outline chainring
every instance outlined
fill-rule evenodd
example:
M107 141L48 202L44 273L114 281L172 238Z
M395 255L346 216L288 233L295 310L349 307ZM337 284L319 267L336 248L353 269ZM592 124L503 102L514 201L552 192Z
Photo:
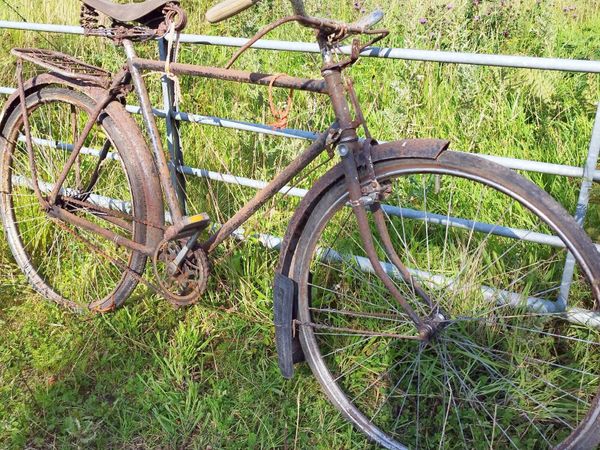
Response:
M206 289L209 276L209 261L205 252L200 248L189 250L185 258L177 269L169 269L186 242L182 240L163 240L157 247L153 259L153 268L156 281L162 295L175 306L187 306L196 302Z

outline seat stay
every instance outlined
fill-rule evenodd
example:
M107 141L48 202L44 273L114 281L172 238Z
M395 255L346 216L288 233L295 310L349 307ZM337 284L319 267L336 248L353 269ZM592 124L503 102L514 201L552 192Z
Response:
M116 4L109 0L81 0L85 5L119 22L136 22L145 23L149 21L141 19L154 19L157 14L152 13L161 13L164 6L169 3L178 3L178 1L170 0L148 0L141 3L129 4Z

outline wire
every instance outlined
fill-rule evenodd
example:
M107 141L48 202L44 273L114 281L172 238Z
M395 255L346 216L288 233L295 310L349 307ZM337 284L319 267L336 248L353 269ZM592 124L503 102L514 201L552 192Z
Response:
M0 0L3 4L4 4L16 14L23 22L28 23L30 22L21 14L17 8L12 5L6 0ZM53 49L58 50L58 47L45 36L43 34L42 37Z

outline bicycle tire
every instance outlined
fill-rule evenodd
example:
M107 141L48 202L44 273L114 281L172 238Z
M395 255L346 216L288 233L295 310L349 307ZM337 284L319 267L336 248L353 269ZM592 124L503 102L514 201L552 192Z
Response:
M447 151L437 159L396 159L375 163L376 176L380 183L391 182L392 193L383 203L400 203L400 217L385 213L391 233L401 249L400 257L448 317L439 333L426 344L405 336L417 334L415 328L370 269L349 207L344 179L339 179L322 192L303 227L291 257L290 276L298 285L298 327L303 352L313 372L333 405L371 440L387 448L561 448L594 449L600 441L600 407L598 397L598 374L600 370L600 340L598 331L566 322L562 313L535 312L520 302L503 316L509 296L501 284L505 278L513 291L520 289L520 299L556 298L567 247L578 262L570 300L574 306L597 309L600 262L595 246L570 215L545 192L513 171L471 155ZM487 205L500 206L500 200L509 201L507 207L489 215L503 225L513 225L556 236L566 248L500 236L496 222L484 237L475 232L477 213L471 222L450 222L462 212L486 210ZM396 276L398 286L422 317L429 311L417 301L415 293ZM389 271L394 270L382 249L377 248ZM531 262L530 252L547 260ZM516 270L521 258L526 268L523 273ZM487 262L479 274L478 261ZM486 292L494 279L499 285ZM415 218L423 209L428 217ZM447 205L447 214L435 208ZM524 237L540 238L529 231ZM450 260L464 264L453 268ZM421 191L427 199L416 199ZM478 256L466 253L471 247ZM577 364L569 359L578 356Z
M139 275L143 274L147 258L143 254L122 247L84 230L64 223L62 227L45 214L26 179L31 175L25 142L21 134L23 125L21 109L18 105L9 115L2 130L0 180L1 185L0 209L6 237L15 260L37 292L48 299L74 310L91 310L103 312L121 306L138 285ZM156 216L148 218L148 194L161 198L155 181L149 181L143 168L152 167L144 141L135 123L120 104L113 102L101 113L84 146L88 149L97 150L106 143L109 155L98 168L97 181L91 180L99 155L82 154L63 185L64 189L87 187L91 188L86 204L108 202L107 208L130 208L131 215L135 218L128 231L102 220L103 213L81 206L68 206L74 212L142 244L146 242L148 232L146 224L150 218L162 223ZM95 101L83 93L68 88L49 85L30 92L26 98L26 106L32 134L34 151L39 178L47 194L68 153L61 144L75 142L72 133L81 130L95 107Z

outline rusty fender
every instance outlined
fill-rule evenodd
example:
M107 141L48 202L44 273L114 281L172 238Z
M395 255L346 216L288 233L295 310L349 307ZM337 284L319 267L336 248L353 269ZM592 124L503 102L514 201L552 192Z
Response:
M164 224L164 219L162 198L158 198L150 193L162 192L157 172L149 151L147 149L144 138L138 125L120 102L116 99L107 105L104 111L115 123L121 124L123 129L127 129L131 140L140 143L135 147L136 158L143 171L145 182L146 197L149 203L148 208L149 215L148 220L160 226ZM107 92L105 88L83 81L52 73L44 73L30 79L24 83L25 94L26 98L33 93L47 87L55 86L69 89L83 93L92 100L104 98ZM0 134L1 133L8 118L20 106L18 93L16 90L7 100L0 114ZM152 227L148 227L146 245L156 245L162 238L162 230ZM0 135L0 151L4 146L5 136Z
M303 199L294 214L288 226L282 245L278 267L276 271L273 291L274 301L274 322L279 366L282 376L288 379L292 378L294 374L294 364L304 359L298 335L294 331L295 326L293 322L296 316L297 306L297 289L296 282L289 277L292 260L301 233L310 215L324 194L333 186L344 178L345 174L341 163L339 163L318 180ZM374 164L385 160L417 158L435 160L448 148L449 142L443 140L429 139L414 139L397 141L371 146L371 157ZM357 156L359 166L365 167L364 155L362 153Z
M282 243L280 257L277 272L288 277L292 257L300 234L308 217L320 199L328 189L344 177L344 173L341 164L337 164L318 180L303 199L295 211L288 227ZM406 159L411 158L430 159L435 160L450 146L448 141L436 139L407 139L376 145L371 148L373 163L393 159Z

